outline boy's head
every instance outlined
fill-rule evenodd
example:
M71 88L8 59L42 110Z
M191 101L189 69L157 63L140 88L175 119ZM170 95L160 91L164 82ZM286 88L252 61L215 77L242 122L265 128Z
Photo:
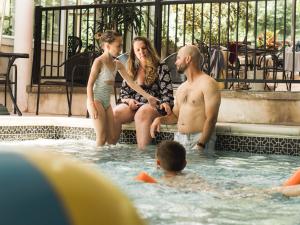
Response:
M186 164L186 151L184 147L179 143L175 141L162 141L158 146L156 151L157 165L159 165L165 170L171 172L179 172L183 170L185 168Z

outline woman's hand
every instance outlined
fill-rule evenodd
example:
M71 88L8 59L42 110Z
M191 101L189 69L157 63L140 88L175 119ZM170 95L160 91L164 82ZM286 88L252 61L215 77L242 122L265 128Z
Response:
M171 108L168 103L165 102L159 105L161 106L158 107L161 107L159 108L163 110L164 108L164 111L168 114L166 115L170 115L172 112Z
M94 104L94 102L87 102L87 108L91 118L93 119L97 119L98 117L98 112L95 107Z
M127 102L130 109L134 111L138 109L141 105L141 103L140 103L134 99L129 99Z
M157 107L157 103L159 102L159 99L156 98L151 95L150 94L148 98L147 96L147 100L152 107L155 108Z

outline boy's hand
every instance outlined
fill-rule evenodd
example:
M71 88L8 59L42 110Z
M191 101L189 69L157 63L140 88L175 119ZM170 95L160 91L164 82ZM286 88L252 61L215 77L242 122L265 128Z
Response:
M152 138L155 138L155 134L156 132L160 132L160 128L161 124L160 117L157 117L152 123L150 129L150 133Z

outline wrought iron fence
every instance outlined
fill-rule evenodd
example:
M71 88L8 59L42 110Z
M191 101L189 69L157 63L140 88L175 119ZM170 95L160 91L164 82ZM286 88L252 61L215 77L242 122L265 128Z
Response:
M273 84L275 90L277 83L287 83L287 89L291 90L291 83L300 83L294 74L300 72L300 46L299 38L300 32L299 25L296 20L300 7L299 0L249 0L245 1L233 0L188 0L170 1L157 0L144 2L130 2L74 6L48 7L35 7L34 59L32 73L32 84L36 83L41 66L45 64L53 65L48 71L44 70L45 76L48 72L50 77L59 77L64 72L53 68L80 51L90 51L99 50L99 46L94 37L95 33L107 29L115 29L123 33L123 52L129 51L132 38L136 35L146 36L152 41L162 59L175 52L182 46L188 43L198 45L205 56L204 70L218 80L225 82L227 88L231 88L233 83L256 83ZM78 40L79 44L73 40Z

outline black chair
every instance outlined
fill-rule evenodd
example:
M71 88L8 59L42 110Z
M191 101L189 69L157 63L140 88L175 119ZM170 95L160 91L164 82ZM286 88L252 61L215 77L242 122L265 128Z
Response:
M118 73L117 72L115 79L114 88L115 102L117 105L118 98L118 94L117 89L121 88L123 80L122 76ZM128 53L125 53L121 54L121 55L116 58L126 66L129 56Z
M4 105L6 108L7 104L7 93L8 91L11 96L12 94L11 98L14 98L16 102L17 98L17 66L18 65L14 64L9 67L8 64L7 66L3 66L3 68L7 68L7 71L1 71L4 73L0 73L0 85L4 85ZM16 114L16 107L14 107L14 114ZM12 75L11 77L11 72L12 68L14 68L13 71ZM9 65L9 60L7 60L7 65L8 63ZM13 89L13 94L12 92Z
M172 83L176 85L176 84L178 85L184 82L186 79L185 75L183 74L178 73L177 70L175 63L177 55L177 53L172 53L172 54L165 58L162 62L166 64L169 68L170 73L171 77ZM201 66L202 68L203 64L203 62Z
M8 93L11 99L14 106L14 112L16 115L16 111L20 117L22 114L17 104L17 67L14 63L16 59L21 58L29 58L29 54L25 53L10 53L0 52L0 58L6 58L6 63L2 64L2 68L7 68L3 72L5 73L0 74L0 84L4 84L5 94L5 106L7 102L6 98ZM13 67L15 68L13 73L14 75L14 79L11 79L11 70ZM14 88L14 92L13 94L13 90Z
M68 58L69 58L75 55L80 53L82 46L82 41L79 37L75 36L68 36Z
M39 103L41 91L41 86L64 86L66 90L66 94L68 106L68 116L71 116L72 99L73 89L74 86L81 86L86 87L90 71L90 69L94 59L98 56L98 52L84 52L75 55L71 57L64 62L58 66L52 65L43 65L40 70L40 73L38 79L37 103L36 110L36 116L39 112ZM59 72L64 71L63 75L57 75L53 70L55 67ZM47 74L48 71L51 74Z
M273 88L274 92L278 84L277 82L276 82L278 78L278 72L281 73L282 73L282 80L288 80L292 79L291 74L290 72L284 70L284 63L282 55L283 53L284 52L280 51L279 52L271 54L271 58L266 59L264 60L265 62L263 65L264 75L264 79L273 81L274 85ZM289 92L291 89L291 83L289 82L286 83L287 89ZM269 90L273 89L267 84L271 82L267 82L266 84L265 82L265 88L269 89Z

